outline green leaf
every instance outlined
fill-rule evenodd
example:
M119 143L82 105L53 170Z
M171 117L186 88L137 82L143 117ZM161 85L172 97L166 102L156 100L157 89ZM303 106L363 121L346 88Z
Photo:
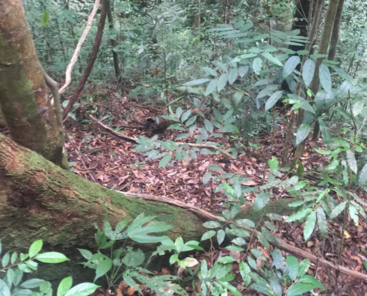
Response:
M217 72L211 68L205 67L202 69L208 74L215 77L217 76Z
M159 168L163 167L168 164L171 160L172 158L172 154L167 154L160 160L159 164Z
M266 249L271 250L270 248L270 244L269 243L262 233L258 233L257 236L257 237L259 241Z
M112 260L108 257L104 255L103 254L102 260L98 262L96 269L96 274L94 280L94 282L99 278L105 275L112 267Z
M314 61L313 61L309 59L304 63L302 71L302 76L306 86L307 87L309 86L314 76L315 69L315 65Z
M69 261L69 260L64 254L57 252L45 252L47 253L43 253L36 255L35 259L36 259L41 262L46 263L59 263L67 261Z
M244 262L241 262L239 265L240 273L243 280L246 286L248 286L251 282L251 278L249 274L251 271L251 270L248 264Z
M316 223L316 212L314 211L312 211L308 216L305 223L304 230L304 238L306 242L311 235L315 227Z
M3 256L2 261L2 266L5 267L9 264L10 260L10 253L8 252Z
M197 118L197 116L192 116L194 117L190 117L186 122L185 125L188 126L192 125L196 120Z
M356 175L358 170L357 163L354 153L351 150L347 150L346 152L347 162L350 169L351 169Z
M273 107L282 96L283 92L284 91L278 91L274 93L270 96L265 105L265 111L267 111Z
M34 242L33 242L29 249L29 253L28 251L29 257L33 257L38 254L41 250L43 245L43 241L42 240L38 240Z
M358 216L358 212L356 208L356 207L351 204L349 204L349 213L351 218L354 222L355 225L358 226L359 220Z
M276 269L283 269L285 267L284 264L284 258L279 249L274 249L273 253L272 251L273 264L271 265L275 266Z
M237 68L233 68L229 71L228 76L228 82L231 86L234 83L238 76L238 70Z
M305 259L301 261L298 268L298 277L301 277L306 274L306 273L310 266L310 261L309 259Z
M228 80L227 75L226 73L223 73L219 78L218 80L217 87L218 92L220 92L226 85Z
M311 130L311 125L307 124L301 124L297 132L296 141L296 146L300 144L302 141L306 139Z
M322 207L318 207L317 210L317 219L318 227L322 237L325 238L327 237L328 229L326 217L325 213Z
M33 278L35 279L31 279L24 282L19 286L26 289L31 289L40 287L40 285L45 281L41 279Z
M196 79L198 80L193 80L182 85L185 86L194 86L202 84L207 82L211 80L209 79Z
M71 276L64 278L60 283L57 290L57 296L63 296L71 289L73 281Z
M205 92L205 96L209 96L217 87L218 81L217 79L212 79L209 83L207 87Z
M122 260L123 263L127 266L132 267L136 267L140 265L144 262L145 258L145 254L139 249L135 251L131 251L127 252L127 253Z
M360 186L364 186L367 180L367 162L362 169L359 175L359 177L358 181Z
M208 221L204 223L203 222L203 226L206 228L211 229L219 228L221 227L221 223L220 223L216 221Z
M294 280L297 278L298 274L298 270L299 266L297 258L293 256L287 256L286 261L287 266L286 267L286 273L288 277L292 280Z
M292 215L286 219L285 218L285 222L292 222L301 220L305 217L310 214L312 210L309 208L305 208Z
M178 135L177 135L176 139L178 140L179 139L184 139L189 137L191 135L188 133L183 133Z
M328 67L322 64L321 64L319 69L320 81L321 84L325 91L330 92L331 92L331 87L332 87L330 71L329 71Z
M244 67L240 67L239 70L239 74L241 78L246 75L249 69L249 67L247 66L242 66Z
M255 58L253 61L252 67L253 67L254 72L258 75L260 75L262 64L262 60L259 58Z
M81 254L85 259L89 260L92 256L93 255L89 250L83 249L78 249Z
M232 124L225 124L223 128L220 129L220 131L224 133L231 132L239 133L239 131L238 127Z
M242 293L240 292L233 286L227 282L225 282L219 281L219 284L225 288L233 294L233 295L238 296L242 296Z
M253 207L254 211L258 211L262 209L269 201L271 195L269 193L265 192L264 192L260 194L256 197L256 198L254 202L254 206Z
M212 230L205 232L202 236L201 241L203 241L209 239L215 235L217 233L213 230Z
M273 291L269 284L267 282L266 284L260 283L254 283L250 285L251 290L252 289L256 289L255 290L266 295L269 295L274 296Z
M256 227L255 226L255 223L252 221L248 219L238 219L240 220L236 220L236 223L240 225L241 226L252 228Z
M92 283L82 283L74 287L65 294L65 296L86 296L92 294L99 286Z
M233 257L229 256L224 256L220 258L216 261L219 263L225 264L234 262L236 261Z
M262 52L262 56L268 60L272 63L281 67L284 65L279 61L279 60L269 53L268 52L264 52L263 54Z
M217 236L218 245L221 245L225 238L225 234L226 235L224 230L220 229L219 231L218 229Z
M207 171L204 176L203 181L203 185L206 185L210 180L212 176L212 173L209 171Z
M291 56L286 62L283 69L282 76L284 78L285 78L291 74L296 68L299 65L300 61L300 57L298 56Z
M331 220L332 219L336 217L344 210L347 203L347 201L345 201L341 203L333 209L330 215Z
M44 25L44 27L48 25L50 20L50 16L48 11L44 11L42 16L41 19L41 23L43 27Z
M10 296L12 295L9 288L5 282L1 279L0 280L0 295L3 296Z
M205 119L205 122L204 120L206 130L210 133L213 133L213 125L210 120Z
M298 282L301 283L313 284L315 287L316 288L325 289L324 285L318 280L312 276L308 275L305 275L301 277Z
M191 109L187 110L183 115L182 114L181 121L184 122L190 117L191 113Z
M297 296L301 295L306 292L308 292L316 288L315 286L311 284L301 283L298 282L289 288L287 292L287 296Z

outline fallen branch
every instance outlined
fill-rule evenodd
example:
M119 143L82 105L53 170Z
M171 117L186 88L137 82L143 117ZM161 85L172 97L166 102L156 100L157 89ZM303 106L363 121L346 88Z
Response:
M74 53L69 64L68 65L66 69L65 78L66 80L63 86L60 88L59 93L60 94L64 93L67 87L70 85L71 81L71 73L75 64L77 61L81 48L81 47L85 40L91 28L94 17L98 10L98 8L100 4L100 0L95 0L95 1L91 14L89 15L87 23L75 49Z
M296 255L303 258L308 259L313 263L325 266L339 271L344 274L367 282L367 275L360 272L349 269L343 266L332 263L324 259L318 257L297 247L293 246L278 238L273 242L268 242L278 248L287 251ZM143 194L124 192L120 192L129 197L133 197L145 200L148 200L166 203L188 210L207 220L212 220L222 222L217 216L207 211L171 198L165 197L161 197L147 194ZM234 224L238 227L244 229L257 237L259 232L251 228L245 227L240 225L233 221L229 222Z

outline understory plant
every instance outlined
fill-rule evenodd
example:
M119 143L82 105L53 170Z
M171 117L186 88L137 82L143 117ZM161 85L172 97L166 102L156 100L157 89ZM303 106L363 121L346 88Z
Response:
M8 251L1 257L0 280L0 295L5 296L50 296L54 295L61 296L86 296L94 292L99 287L92 283L82 283L72 287L73 282L72 277L66 277L59 283L56 294L53 291L51 283L45 280L36 278L25 279L27 274L37 271L38 267L38 262L54 264L64 262L69 260L66 256L58 252L48 252L40 253L43 245L43 240L36 240L30 247L27 253L21 253ZM0 242L0 253L1 255L2 245Z

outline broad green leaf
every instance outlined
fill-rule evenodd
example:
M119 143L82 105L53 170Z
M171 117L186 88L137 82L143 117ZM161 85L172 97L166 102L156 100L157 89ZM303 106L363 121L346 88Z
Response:
M2 266L5 267L9 264L10 260L10 253L8 252L3 256L2 261Z
M300 61L300 57L298 56L291 56L286 62L283 69L282 76L284 78L290 75L296 68L299 65Z
M240 273L243 280L246 286L248 286L249 285L251 281L251 276L250 278L249 274L251 271L251 270L248 264L244 262L241 262L239 265Z
M228 80L227 75L228 74L224 73L219 77L217 84L217 89L219 93L226 85Z
M255 223L252 221L248 219L238 219L240 220L236 220L236 223L240 225L241 226L252 228L256 227L255 226Z
M312 211L308 216L305 223L304 230L304 238L306 242L311 235L315 227L316 223L316 212L314 211Z
M254 211L258 211L262 209L268 203L270 198L270 194L266 192L262 192L264 193L260 193L256 198L254 202L254 206L253 207Z
M321 63L319 70L320 82L324 90L328 92L331 92L331 86L332 88L331 79L331 75L329 70L328 67L322 64Z
M238 70L237 68L233 68L229 71L228 76L228 82L231 86L234 83L238 76Z
M212 173L209 171L207 171L204 176L203 179L203 185L206 185L210 180L212 176Z
M225 124L223 128L220 129L220 131L224 133L231 132L239 133L239 131L238 127L232 124Z
M292 256L287 256L286 261L287 266L286 267L286 273L291 280L295 280L297 278L298 274L298 269L299 267L298 260L296 257Z
M194 86L202 84L207 82L211 80L209 79L196 79L198 80L194 80L183 84L183 86Z
M307 124L301 124L297 132L296 141L296 146L297 146L303 141L306 139L311 130L311 125Z
M357 163L354 153L351 150L347 150L346 152L347 162L350 169L351 169L356 175L358 170Z
M103 256L101 261L98 262L96 269L96 274L94 280L94 282L99 278L105 275L112 267L112 261L109 257L105 256Z
M10 290L6 283L1 279L0 280L0 295L3 296L10 296L12 295Z
M281 67L284 65L279 61L279 60L269 53L268 52L264 52L263 54L262 52L262 56L268 60L272 63Z
M166 155L160 160L159 165L160 168L165 166L166 165L170 162L172 158L172 154L168 154Z
M253 61L252 67L253 67L254 72L258 75L260 75L262 64L262 60L259 58L255 58Z
M267 111L273 107L282 96L283 92L284 91L278 91L274 93L270 96L265 105L265 111Z
M139 249L135 251L133 251L127 252L127 253L122 260L123 263L127 266L132 267L136 267L140 265L144 262L145 258L145 254Z
M89 260L92 256L93 255L89 250L83 249L78 249L81 254L85 259Z
M83 283L74 287L68 291L65 295L66 296L86 296L92 294L99 286L92 283Z
M185 123L185 124L187 127L191 125L196 121L197 117L198 116L192 116L194 117L190 117Z
M211 68L205 67L203 68L206 73L210 75L215 77L217 76L217 72Z
M305 259L301 261L298 268L298 277L303 277L301 276L305 275L308 270L310 266L310 261L309 259Z
M330 215L330 219L331 217L332 219L336 217L344 210L347 203L347 201L345 201L341 203L333 209Z
M275 266L276 269L283 269L285 267L284 262L284 258L279 249L274 249L273 253L272 251L273 264L271 265Z
M44 27L48 25L50 20L50 16L48 11L44 11L42 16L41 19L41 23L43 27L44 25Z
M33 242L29 249L29 253L28 251L29 257L33 257L38 254L41 250L43 245L43 241L42 240L38 240L34 242Z
M33 278L35 279L30 279L22 283L21 283L20 287L27 289L31 289L40 287L40 285L45 281L41 279Z
M220 223L216 221L208 221L204 223L203 222L203 226L206 228L211 229L219 228L221 227L221 223Z
M64 278L60 283L57 290L57 296L63 296L71 289L73 281L71 276Z
M209 83L207 87L205 92L205 96L207 96L211 94L217 87L218 81L217 79L212 79Z
M229 256L224 256L220 258L216 261L219 263L225 264L234 262L236 261L233 257Z
M69 261L69 260L64 254L57 252L45 252L47 253L43 253L36 255L35 259L36 259L41 262L46 263L59 263L67 261Z
M293 100L297 101L301 104L300 108L305 110L313 114L315 114L314 108L310 105L308 101L303 98L302 97L295 94L287 94L287 96Z
M314 285L305 283L300 283L298 282L290 287L287 292L287 296L299 296L304 294L302 293L308 292L316 288Z
M257 236L257 237L259 241L266 249L271 250L270 248L270 244L269 243L262 233L258 233Z
M318 207L317 210L317 219L318 227L322 237L325 238L327 237L328 229L326 217L325 213L322 207Z
M357 227L359 223L358 212L356 208L356 207L351 204L349 204L349 213L351 218L354 222L354 223Z
M261 283L254 283L250 285L251 290L252 289L256 289L255 290L266 295L274 295L272 289L268 283L265 284Z
M204 122L206 130L210 133L213 133L213 124L207 119L206 118Z
M209 239L215 235L216 233L215 231L211 230L206 232L202 235L201 241L203 241Z
M302 283L313 284L315 288L325 289L324 285L318 280L312 276L308 275L304 275L299 279L299 283Z
M221 245L225 238L225 234L226 235L224 230L220 229L219 231L218 229L217 236L218 245Z
M305 208L292 215L286 219L285 218L285 222L290 222L302 220L305 217L310 214L312 210L309 208Z
M364 186L367 180L367 162L362 169L359 175L359 177L358 181L360 186Z
M246 75L249 69L249 67L247 66L242 66L244 67L240 67L239 70L239 74L241 78Z
M302 76L306 86L307 87L309 86L313 78L315 70L315 65L314 61L313 61L309 59L304 63L302 71Z

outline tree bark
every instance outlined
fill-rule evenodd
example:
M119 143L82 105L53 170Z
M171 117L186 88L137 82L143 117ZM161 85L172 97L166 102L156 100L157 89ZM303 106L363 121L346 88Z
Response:
M334 23L336 19L337 12L340 0L330 0L326 14L325 18L325 22L324 26L319 45L318 54L327 55L328 48L330 43L331 36L333 32ZM312 81L309 87L315 96L319 89L320 80L319 75L319 68L322 62L323 58L317 58L315 65L315 73ZM320 128L318 121L316 121L313 133L312 139L315 143L318 140Z
M117 53L114 49L116 46L116 40L111 38L110 41L112 48L113 60L116 78L117 81L120 85L121 83L121 73L119 65L119 59ZM110 32L111 31L113 31L114 27L113 21L113 17L112 13L110 0L107 0L107 14L109 25Z
M330 44L328 55L328 60L334 60L335 58L337 45L339 41L340 26L341 26L342 15L344 3L344 0L339 0L338 8L337 10L332 34Z
M36 53L31 34L29 30L21 0L5 0L0 2L0 105L11 136L16 142L39 153L47 159L60 166L65 167L68 165L66 155L64 151L64 132L61 120L61 115L57 109L57 103L54 98L49 97L48 90L44 77L43 70Z
M107 213L110 223L115 224L123 219L131 220L141 213L148 215L156 216L159 221L166 222L174 227L167 233L172 237L182 236L185 240L194 239L199 240L205 230L199 217L189 211L162 203L142 200L125 196L118 192L107 189L54 165L36 153L20 146L0 133L0 239L8 247L18 248L26 246L38 239L43 239L47 244L64 246L83 245L90 248L94 246L93 238L95 232L94 223L101 225Z
M102 3L100 18L97 26L98 28L95 40L92 51L88 59L87 65L81 78L78 85L71 96L68 104L65 108L63 114L63 118L66 118L71 109L75 103L78 99L93 68L98 52L102 39L105 22L107 11L107 1L103 0Z

